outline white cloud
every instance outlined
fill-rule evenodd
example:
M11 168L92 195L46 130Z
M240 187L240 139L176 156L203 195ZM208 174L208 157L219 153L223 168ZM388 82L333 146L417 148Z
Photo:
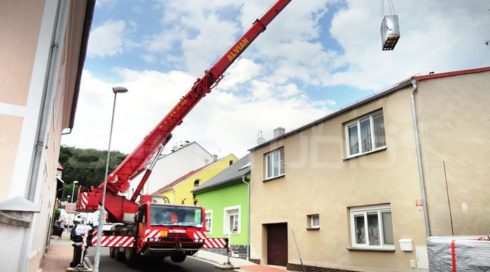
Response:
M116 55L120 54L124 51L125 45L125 37L126 23L123 21L114 21L110 20L105 22L101 25L96 27L91 31L89 39L88 48L88 57L107 57Z
M116 4L116 0L97 0L96 3L96 8L98 9L107 7L110 8L114 7Z
M489 65L488 48L484 46L484 33L489 33L490 18L488 1L448 1L426 0L400 1L395 2L395 11L399 17L401 32L401 37L394 51L386 52L381 51L381 40L379 30L381 19L380 8L369 1L350 0L347 8L336 14L332 22L331 34L344 47L345 53L341 57L349 66L346 71L333 74L328 80L329 84L345 84L358 88L381 89L397 81L418 73L439 72L472 68Z
M400 19L401 39L393 52L382 52L379 29L381 17L378 4L364 0L347 0L345 9L338 11L332 20L330 30L325 24L320 25L319 20L336 0L294 0L229 70L220 85L199 104L175 131L174 141L197 140L214 153L223 155L233 151L239 155L254 144L257 131L262 129L269 138L274 127L283 126L290 130L324 115L338 105L330 99L311 101L309 88L315 88L315 92L321 92L321 88L340 85L359 89L380 90L414 74L432 71L440 72L490 65L489 48L484 45L484 41L490 39L488 28L490 17L486 0L461 1L451 0L447 1L427 0L397 1L395 7ZM116 82L99 78L85 70L74 133L64 137L64 143L85 147L106 148L112 98L111 87L117 85L129 87L130 93L119 96L114 135L114 147L129 153L193 84L194 80L226 51L243 31L249 28L276 0L188 0L184 6L181 0L161 0L158 7L162 13L160 33L145 33L143 52L138 55L148 63L161 62L168 70L164 72L152 71L138 71L122 68L118 70L120 81ZM109 21L93 29L88 55L102 57L127 54L129 43L122 43L127 31L140 26L132 23L128 28L123 21ZM321 32L328 31L341 48L324 42Z
M219 84L220 88L231 91L235 90L234 87L238 87L236 86L242 84L249 82L252 79L260 75L261 70L261 66L256 63L252 60L245 58L240 58L234 65L230 67L223 80Z
M218 87L205 97L184 120L183 124L175 129L173 141L196 140L213 153L224 155L232 152L238 155L245 155L247 149L255 145L257 131L262 130L265 136L270 138L274 128L280 126L285 127L290 130L324 115L330 112L331 101L318 102L309 100L298 87L292 84L280 86L264 82L255 81L250 85L250 90L246 95L227 92ZM118 95L113 136L113 149L128 152L132 151L188 90L192 85L194 77L189 74L175 71L164 73L153 71L137 71L120 68L119 73L122 78L121 82L111 82L98 78L88 71L84 71L78 111L76 118L74 132L63 137L63 144L105 149L107 145L113 95L110 87L119 85L127 87L130 92ZM260 96L254 95L265 87L267 95ZM279 95L285 90L285 95Z

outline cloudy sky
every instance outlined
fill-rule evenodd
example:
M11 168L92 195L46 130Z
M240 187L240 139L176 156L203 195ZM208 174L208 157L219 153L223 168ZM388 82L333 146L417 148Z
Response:
M210 152L221 156L231 153L241 156L254 146L259 130L267 140L271 138L273 129L282 125L288 131L310 122L338 109L391 86L413 75L467 69L490 65L490 46L485 46L485 41L490 39L490 2L486 0L413 0L409 1L393 0L395 12L400 18L401 38L394 51L382 51L379 29L382 17L381 0L293 0L267 29L228 70L224 78L211 94L205 97L174 132L170 146L181 141L197 141ZM274 4L276 0L97 0L81 87L74 128L72 133L63 137L62 144L84 148L107 149L113 97L111 87L126 86L130 92L118 95L112 148L129 154L188 90L196 79L217 60L252 23Z

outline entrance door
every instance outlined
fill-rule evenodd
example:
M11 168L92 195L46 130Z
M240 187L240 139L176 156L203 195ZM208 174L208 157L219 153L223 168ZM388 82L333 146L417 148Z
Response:
M267 229L267 263L271 265L287 266L288 258L288 242L287 227L287 223L281 223L279 224L270 224L266 225Z

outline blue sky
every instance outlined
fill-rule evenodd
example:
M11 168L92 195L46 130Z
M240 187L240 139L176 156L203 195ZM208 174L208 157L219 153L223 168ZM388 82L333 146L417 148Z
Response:
M430 0L392 1L400 20L401 38L394 51L382 52L379 29L381 20L380 1L364 0L293 0L268 28L229 69L220 85L197 106L174 132L173 143L181 141L197 141L213 154L224 155L231 153L241 156L254 146L258 131L263 131L265 138L270 138L275 127L282 126L288 131L315 120L337 109L390 86L413 75L481 67L490 65L490 47L484 44L490 37L490 4L484 0L461 1L453 0L444 1ZM193 82L221 56L245 30L273 4L276 0L157 0L149 1L98 0L96 7L81 86L80 98L73 133L64 137L62 144L80 147L106 149L112 102L111 86L126 86L131 91L118 97L113 143L113 148L125 152L131 151L191 86Z

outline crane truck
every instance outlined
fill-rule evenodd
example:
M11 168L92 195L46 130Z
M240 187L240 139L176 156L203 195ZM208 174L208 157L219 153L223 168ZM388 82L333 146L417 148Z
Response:
M291 0L278 0L261 18L256 20L253 24L211 68L205 71L203 76L197 79L191 88L144 139L107 178L106 182L95 188L80 188L77 203L77 211L84 212L95 212L102 204L108 213L107 222L114 223L115 228L102 236L94 237L93 242L110 248L110 256L125 260L128 264L132 264L138 259L149 257L159 258L169 256L173 262L183 262L188 255L192 255L201 248L211 244L223 245L222 241L214 241L209 244L205 234L205 213L202 207L178 205L170 205L167 198L149 195L141 195L142 189L149 177L158 157L166 143L170 140L172 131L183 122L184 117L193 109L195 105L213 89L223 77L225 71L266 28L273 19L289 4ZM140 171L145 171L143 177L129 200L121 195L128 189L130 180Z

